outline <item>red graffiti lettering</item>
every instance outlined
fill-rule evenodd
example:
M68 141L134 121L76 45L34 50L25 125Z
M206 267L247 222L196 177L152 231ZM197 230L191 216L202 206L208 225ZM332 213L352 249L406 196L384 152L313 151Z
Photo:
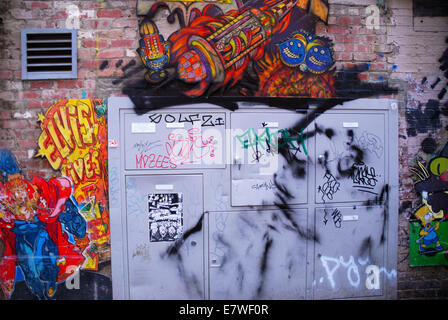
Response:
M177 164L173 163L168 156L158 155L152 153L150 154L144 154L136 155L136 168L141 169L173 169L177 168Z

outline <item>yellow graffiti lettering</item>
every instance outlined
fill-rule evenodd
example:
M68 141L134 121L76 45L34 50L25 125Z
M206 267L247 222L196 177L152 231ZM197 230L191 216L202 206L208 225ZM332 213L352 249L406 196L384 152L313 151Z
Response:
M44 130L38 140L39 150L38 154L35 156L42 156L40 157L46 156L52 168L56 170L60 167L62 160L58 153L56 152L54 144L50 144L50 138L46 132Z
M101 175L101 171L100 166L98 159L99 155L99 152L95 150L92 154L92 163L94 164L95 168L94 167L95 174L99 176Z
M92 178L94 173L92 169L91 157L89 153L87 153L84 158L84 162L85 174L88 180Z
M47 129L51 136L56 147L60 154L61 154L62 158L66 158L70 153L70 151L66 144L62 145L63 142L60 141L60 138L56 131L54 126L53 121L49 121L47 127Z
M64 107L59 108L59 112L55 112L53 117L55 122L56 126L70 149L70 151L74 149L73 141L72 140L72 136L73 136L71 128L69 124L67 112L68 110ZM62 118L62 123L60 118L60 117Z
M87 221L87 237L81 240L88 244L98 246L99 250L103 250L102 246L109 241L108 217L107 208L103 218L104 205L108 203L104 196L107 192L107 176L105 164L107 160L107 129L104 115L98 115L95 111L95 104L93 100L83 99L81 100L61 100L47 110L45 114L39 113L38 118L42 132L38 139L39 150L35 156L46 157L53 169L60 170L62 175L73 180L73 195L81 209L80 213ZM93 253L82 251L86 261L81 268L97 270L101 251Z
M90 119L91 111L89 105L86 104L82 102L79 102L77 106L78 108L78 120L80 124L80 130L83 138L83 142L88 145L92 145L94 142L93 134L94 136L94 130L93 125L92 127L89 117Z
M79 149L84 147L82 140L81 134L80 134L78 125L77 116L77 107L70 103L67 106L69 111L70 119L70 125L72 130L76 145Z
M83 159L78 159L73 162L73 166L76 172L79 179L82 180L83 178L83 169L84 164Z

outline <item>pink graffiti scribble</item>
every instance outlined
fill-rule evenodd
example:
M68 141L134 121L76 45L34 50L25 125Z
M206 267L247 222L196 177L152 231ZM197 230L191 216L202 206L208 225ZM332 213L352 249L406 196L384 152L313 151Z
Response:
M209 155L210 157L214 157L214 154L216 147L213 141L214 137L210 135L207 139L203 139L200 128L192 128L187 131L179 133L169 133L168 138L169 142L165 143L167 152L170 157L170 159L173 163L180 164L198 163L200 159L202 159Z

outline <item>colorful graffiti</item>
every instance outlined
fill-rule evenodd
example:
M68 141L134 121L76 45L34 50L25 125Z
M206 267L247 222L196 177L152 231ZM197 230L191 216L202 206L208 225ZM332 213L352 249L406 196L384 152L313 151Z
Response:
M29 288L40 299L52 297L56 291L56 283L63 281L74 274L86 259L82 256L83 240L86 234L86 222L76 209L77 203L71 198L72 192L72 182L66 178L53 178L47 181L39 177L33 177L29 180L25 179L16 159L9 150L3 148L0 152L0 169L4 182L0 184L0 238L4 248L3 255L0 265L0 278L3 294L6 298L10 298L13 291L16 274L16 266L19 267Z
M45 115L39 113L39 119L42 132L38 140L38 151L37 156L46 157L54 170L58 170L73 182L73 197L78 205L81 212L87 221L87 232L88 236L85 240L86 249L84 253L86 261L82 269L97 270L99 261L110 260L109 239L109 216L107 204L107 138L106 107L101 99L92 100L86 99L78 100L61 100L46 111Z
M3 295L6 299L19 298L32 298L45 299L70 296L69 290L79 285L68 286L67 283L78 277L81 270L98 270L99 264L110 262L109 233L109 217L107 199L107 129L105 116L106 108L101 100L61 100L47 110L45 114L38 115L42 132L38 140L38 150L37 157L46 157L52 168L61 172L62 176L47 180L37 176L27 179L23 173L19 163L10 150L0 149L0 242L2 250L0 264L0 282ZM99 295L107 291L111 294L108 279L88 273L91 282L98 286ZM81 298L88 290L86 286L76 298ZM28 290L22 286L23 279Z
M421 195L422 200L422 204L414 213L413 219L411 219L410 236L410 255L411 265L435 265L444 264L448 265L448 228L445 221L448 217L448 140L442 147L433 154L427 162L426 166L419 160L417 160L417 165L410 170L417 177L417 181L414 186L415 190Z
M145 79L149 82L157 83L167 75L164 68L169 61L170 46L169 42L164 41L163 36L159 34L157 26L152 21L145 21L140 27L140 34L141 38L139 44L140 44L138 52L141 58L142 62L149 70L145 75Z
M333 72L329 71L333 64L331 42L327 39L315 35L315 24L318 19L326 22L328 15L328 4L322 0L281 0L263 0L243 4L237 3L239 9L231 9L224 13L220 7L210 4L190 12L190 16L181 18L180 28L171 34L165 42L152 16L161 8L167 9L166 3L154 3L140 26L140 47L137 51L148 70L145 77L149 84L163 87L176 80L184 84L185 90L181 89L186 96L195 97L211 94L218 91L222 93L236 86L240 95L247 95L248 91L244 87L238 88L237 84L244 82L249 77L255 77L259 85L254 95L267 96L334 97ZM286 89L281 88L281 83L288 84ZM177 7L176 12L181 16L181 8ZM185 5L185 17L188 5Z

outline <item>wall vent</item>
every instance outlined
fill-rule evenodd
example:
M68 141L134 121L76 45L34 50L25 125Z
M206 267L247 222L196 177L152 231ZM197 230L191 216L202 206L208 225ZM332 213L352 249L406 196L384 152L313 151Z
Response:
M22 80L43 79L70 79L77 78L77 29L21 29L22 73Z

